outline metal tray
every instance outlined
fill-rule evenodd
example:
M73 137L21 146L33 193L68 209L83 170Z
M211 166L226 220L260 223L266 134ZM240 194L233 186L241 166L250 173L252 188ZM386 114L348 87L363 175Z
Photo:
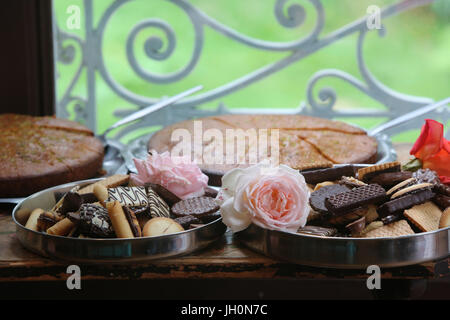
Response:
M226 227L220 218L201 227L173 234L160 236L129 239L84 239L56 236L30 230L24 227L30 212L36 208L51 209L62 195L77 185L82 186L95 182L102 179L90 179L54 187L36 193L26 198L15 207L12 214L13 219L16 225L16 236L24 247L40 255L51 258L88 264L109 263L119 263L140 262L188 254L205 247L219 238L225 233Z
M293 263L317 267L347 269L365 269L372 264L381 267L397 267L411 265L444 258L450 256L450 227L430 232L420 233L413 235L396 237L376 238L321 237L312 235L303 235L279 231L265 229L252 224L248 228L235 234L235 238L241 243L251 249L268 256Z
M372 238L330 237L324 237L285 232L267 229L251 224L248 228L235 234L235 238L241 243L251 249L268 256L293 263L317 267L347 269L365 269L372 264L381 267L397 267L411 265L440 259L450 256L450 227L428 232L417 233L413 235L394 237ZM355 167L364 167L368 164L356 164Z

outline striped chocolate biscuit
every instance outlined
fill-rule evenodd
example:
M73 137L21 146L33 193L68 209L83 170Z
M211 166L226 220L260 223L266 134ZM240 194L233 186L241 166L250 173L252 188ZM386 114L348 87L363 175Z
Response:
M108 188L108 198L107 202L112 202L117 200L122 206L133 207L141 206L145 206L149 204L145 187L118 187L114 188Z
M152 188L148 188L147 193L149 204L149 210L150 210L149 214L152 218L159 217L164 217L169 218L170 216L170 209L168 205Z

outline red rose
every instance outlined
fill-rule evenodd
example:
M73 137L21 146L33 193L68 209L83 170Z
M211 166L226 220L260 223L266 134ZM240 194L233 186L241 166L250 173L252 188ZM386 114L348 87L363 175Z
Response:
M428 168L437 172L442 183L450 183L450 141L446 140L443 135L444 129L444 125L432 119L426 119L426 123L422 127L421 133L410 152L410 154L421 160L423 168Z

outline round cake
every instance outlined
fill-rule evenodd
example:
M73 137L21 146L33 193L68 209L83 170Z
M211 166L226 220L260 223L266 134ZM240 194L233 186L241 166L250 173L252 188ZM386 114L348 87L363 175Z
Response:
M152 135L148 143L148 151L155 150L160 153L166 151L172 152L173 155L187 155L182 151L190 152L191 159L197 162L202 170L211 177L216 179L232 168L248 166L272 156L271 152L277 152L279 163L301 170L306 168L345 163L374 163L377 159L377 141L361 129L343 122L302 115L220 115L179 122L164 128ZM231 145L240 143L246 143L240 159L238 150L226 149ZM231 150L236 152L235 162L225 161ZM217 155L222 155L223 161L205 161L207 157L221 160ZM249 154L257 150L256 157ZM275 145L272 137L278 138ZM268 150L263 150L265 144ZM276 145L276 150L271 146ZM258 149L253 148L257 145Z
M26 196L43 189L68 182L86 179L93 177L99 173L102 167L104 153L104 149L101 141L95 137L92 131L76 122L52 117L36 117L14 114L0 114L0 144L2 148L0 155L0 197L19 197Z

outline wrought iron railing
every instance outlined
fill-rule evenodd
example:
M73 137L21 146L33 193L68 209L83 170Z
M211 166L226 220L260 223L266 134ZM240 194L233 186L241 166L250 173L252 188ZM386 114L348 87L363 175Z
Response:
M326 18L321 0L307 0L315 10L316 20L311 32L301 39L284 43L267 41L249 37L219 22L206 14L186 0L169 0L178 7L190 18L195 34L194 49L189 61L181 70L165 75L152 73L142 68L136 57L135 42L137 35L146 28L157 28L163 32L165 39L150 37L145 41L144 50L149 59L164 60L171 56L176 48L175 44L176 36L173 28L166 22L160 19L152 18L137 22L129 34L124 44L129 65L137 76L151 83L168 85L182 80L194 70L201 56L205 41L204 30L208 28L246 46L261 50L285 52L289 54L275 62L264 66L232 81L204 93L193 96L148 116L138 123L130 125L116 132L114 138L120 138L133 131L144 126L166 125L184 119L216 114L244 112L272 112L299 113L330 118L343 117L384 117L391 119L424 105L433 102L431 98L407 95L392 90L378 80L369 70L364 60L363 47L367 33L371 31L367 23L367 15L328 34L322 34ZM147 106L156 102L158 98L140 95L126 88L113 78L105 63L103 48L105 30L112 15L130 0L116 0L102 13L98 23L94 27L93 18L93 0L84 0L84 38L80 37L62 30L54 22L55 54L55 63L73 64L75 52L81 54L81 62L70 83L57 102L57 116L68 117L68 104L75 104L75 118L84 122L91 128L96 130L96 73L100 76L117 96L140 107ZM325 69L314 74L305 89L307 99L296 109L277 110L237 109L230 110L221 103L213 110L198 109L199 105L212 101L220 101L221 98L280 71L288 67L352 34L358 34L356 50L358 67L361 79L344 71L335 69ZM335 109L338 93L332 88L318 88L320 79L332 77L346 82L374 100L385 106L387 110L361 109L341 110ZM289 28L303 25L307 17L306 9L302 4L305 0L289 4L287 0L277 0L274 9L275 18L284 27ZM433 0L404 0L381 9L381 21L386 18L416 7L429 4ZM87 96L74 95L74 88L84 70L87 75ZM441 119L443 123L447 123L450 113L449 108L443 108L427 116ZM419 119L407 124L407 128L418 128L423 124L423 120ZM386 28L382 26L375 31L382 37ZM116 111L115 114L122 117L131 111ZM405 130L406 126L399 126L394 132ZM73 40L80 47L77 52L73 45Z

